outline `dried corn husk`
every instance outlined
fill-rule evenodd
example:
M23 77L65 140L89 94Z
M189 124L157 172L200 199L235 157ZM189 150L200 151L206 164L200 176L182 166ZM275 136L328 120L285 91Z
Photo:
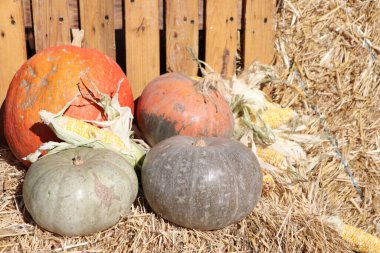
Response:
M219 90L229 103L235 119L234 138L241 141L247 146L258 145L258 152L254 151L258 157L262 168L272 172L272 176L274 171L288 173L290 174L285 181L288 185L293 179L296 181L305 181L304 177L299 176L294 166L307 166L310 171L316 166L316 162L320 159L314 159L311 168L307 165L306 153L300 144L308 143L309 145L313 145L321 143L321 139L317 136L299 133L307 129L306 125L310 118L299 115L289 107L284 108L270 101L266 94L261 90L261 86L269 82L275 83L279 81L275 76L273 68L266 65L255 63L250 66L239 74L234 74L230 80L223 79L220 75L215 73L211 67L202 61L197 62L206 65L201 70L211 86ZM282 157L280 163L276 157ZM247 136L252 140L247 141Z
M133 117L130 107L121 107L118 101L118 90L122 79L118 84L118 88L112 99L107 95L95 90L100 95L100 99L95 99L91 97L92 101L104 109L108 121L81 121L62 115L76 98L74 98L60 111L56 114L42 110L39 113L41 120L64 142L50 142L44 143L33 153L24 158L24 159L34 163L44 151L48 151L46 155L54 154L66 149L84 146L95 148L106 148L119 153L125 157L133 166L137 165L139 161L145 154L150 147L141 140L133 139L132 123ZM92 133L80 133L79 129L73 130L73 128L67 126L67 122L76 121L77 126L73 126L78 128L85 127L91 129ZM96 126L85 126L90 123ZM110 135L112 138L105 137ZM112 139L110 142L106 139ZM101 127L101 129L96 127L97 126Z

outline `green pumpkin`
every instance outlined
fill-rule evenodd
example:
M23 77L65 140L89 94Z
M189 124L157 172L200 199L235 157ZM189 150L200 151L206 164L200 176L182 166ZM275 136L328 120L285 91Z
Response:
M46 230L65 236L80 236L90 234L104 230L114 225L124 216L129 213L138 191L138 181L135 171L125 158L114 152L106 149L96 149L81 147L64 151L43 157L31 165L26 174L23 186L23 198L27 209L36 223Z

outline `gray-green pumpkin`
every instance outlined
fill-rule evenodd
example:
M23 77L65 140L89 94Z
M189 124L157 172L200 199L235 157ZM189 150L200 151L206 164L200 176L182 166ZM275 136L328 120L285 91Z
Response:
M64 151L43 157L31 165L26 174L23 186L23 198L27 209L36 223L47 230L65 236L80 236L90 234L104 230L114 225L131 210L131 206L137 196L138 188L137 176L133 168L126 159L114 152L106 149L96 149L81 147Z
M224 138L196 138L184 136L174 136L158 143L148 153L143 164L141 175L143 189L146 199L153 210L165 219L181 226L203 230L210 230L219 229L239 221L251 213L261 196L262 184L262 176L258 161L252 151L238 141Z

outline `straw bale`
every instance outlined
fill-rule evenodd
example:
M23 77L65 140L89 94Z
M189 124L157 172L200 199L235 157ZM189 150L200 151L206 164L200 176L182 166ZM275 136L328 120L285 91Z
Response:
M320 182L321 190L312 198L319 198L323 193L324 203L329 214L339 215L347 222L358 226L378 236L380 210L376 201L380 190L379 136L380 132L380 71L378 58L380 39L379 35L380 15L380 3L376 1L282 1L278 22L277 59L276 68L287 85L282 87L281 95L277 95L277 101L285 105L293 101L293 106L307 114L315 116L310 128L310 133L322 133L326 136L326 128L337 141L336 145L349 167L363 192L363 201L359 198L341 162L341 158L336 153L333 145L327 141L320 147L313 147L308 154L312 157L330 153L335 154L322 161L312 173L312 177ZM300 85L291 66L290 60L307 88L307 95L300 94L292 87ZM319 117L311 106L315 106L327 125L321 126ZM298 96L299 100L294 100L293 96Z

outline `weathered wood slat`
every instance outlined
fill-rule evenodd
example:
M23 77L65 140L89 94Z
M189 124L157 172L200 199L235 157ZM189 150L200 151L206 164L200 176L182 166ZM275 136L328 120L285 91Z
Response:
M0 3L0 71L0 108L4 100L10 83L13 77L16 72L26 60L27 57L26 52L25 31L23 19L22 4L22 0L1 0Z
M31 9L31 0L22 0L23 2L23 10L24 26L27 28L32 28L32 24Z
M114 23L115 29L123 29L123 22L124 16L123 18L122 1L124 0L115 0L114 15ZM77 0L69 0L69 12L71 16L70 19L70 28L79 28L78 15L78 9ZM24 7L25 27L32 28L32 23L30 5L30 0L24 0ZM203 14L204 16L203 10L204 0L198 0L199 5L198 16L199 23L198 24L198 29L202 30L204 26L203 21ZM160 29L163 29L164 24L163 13L163 0L159 0L159 13ZM238 8L239 12L238 17L238 26L240 30L241 21L242 0L237 0Z
M45 48L53 46L66 44L70 44L71 40L70 31L69 8L69 0L52 0L48 1L44 0L33 0L32 2L34 27L35 45L37 51L41 50Z
M3 116L3 102L6 96L8 88L13 77L17 71L26 60L27 56L26 52L25 31L23 17L23 9L21 0L1 0L0 3L0 73L0 143L6 144L4 135Z
M235 62L237 50L237 37L238 33L237 16L238 9L237 6L237 2L233 0L217 1L219 0L207 0L206 3L206 51L205 60L214 70L225 76L231 76L235 71Z
M271 64L274 58L275 42L275 35L274 31L275 23L275 0L246 0L245 6L243 27L244 47L243 51L244 53L244 66L249 66L253 61L258 61L264 64Z
M194 60L189 50L193 50L194 56L198 57L198 0L186 0L182 1L176 0L167 0L166 3L166 67L168 71L172 71L185 73L189 75L196 75L197 71L197 64Z
M147 1L145 0L125 0L125 17L126 55L127 76L132 86L134 97L137 98L141 93L147 83L152 79L156 77L160 74L159 33L159 28L158 19L159 13L158 8L159 4L158 0Z
M84 31L84 38L82 43L82 47L89 48L94 48L106 54L112 58L115 59L116 52L115 41L114 14L114 0L80 0L80 13L81 27Z

